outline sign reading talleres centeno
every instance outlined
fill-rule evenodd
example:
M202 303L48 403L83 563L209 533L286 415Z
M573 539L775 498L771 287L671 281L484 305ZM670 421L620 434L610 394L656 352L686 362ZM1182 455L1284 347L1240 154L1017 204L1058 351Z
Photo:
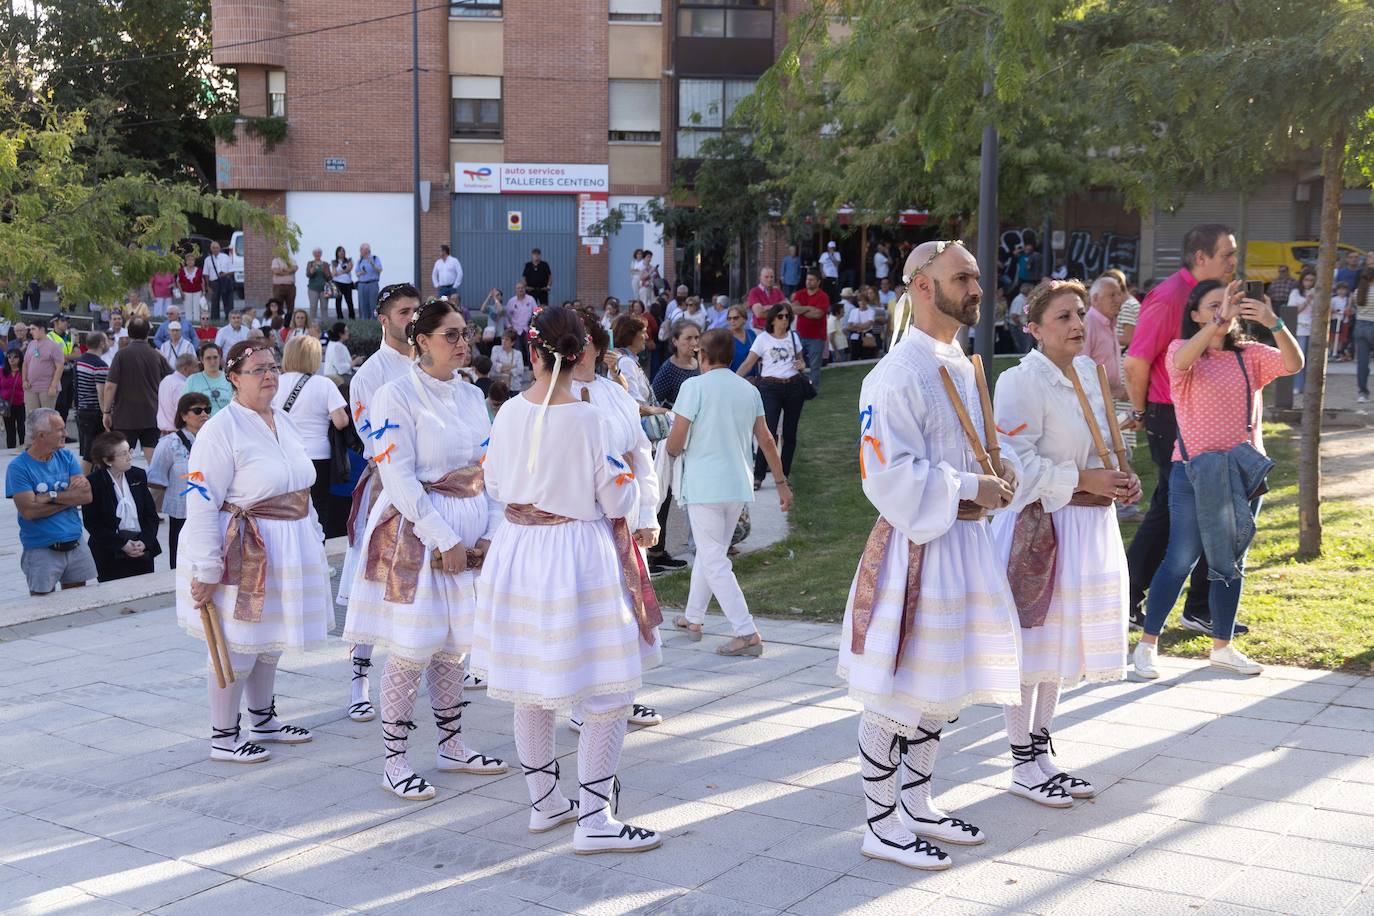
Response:
M607 164L539 164L517 163L454 163L454 193L486 193L605 194L609 193L609 170Z

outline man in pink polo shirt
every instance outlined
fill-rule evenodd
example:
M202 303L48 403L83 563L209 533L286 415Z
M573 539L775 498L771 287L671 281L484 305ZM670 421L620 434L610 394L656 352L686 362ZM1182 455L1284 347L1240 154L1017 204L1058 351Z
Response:
M767 312L771 306L784 301L785 295L781 287L776 285L774 269L770 267L765 267L760 270L759 283L748 293L746 301L751 313L753 326L760 330L765 328Z
M1237 269L1237 246L1230 228L1220 224L1202 224L1189 229L1183 239L1181 268L1148 293L1140 308L1140 317L1126 355L1124 367L1127 391L1133 408L1131 428L1144 428L1158 477L1150 505L1127 551L1130 580L1129 606L1133 625L1143 625L1145 593L1166 552L1169 531L1168 484L1177 430L1166 359L1169 344L1179 337L1184 310L1191 290L1202 280L1231 281ZM1193 573L1182 618L1183 626L1206 633L1211 630L1206 562L1199 562Z

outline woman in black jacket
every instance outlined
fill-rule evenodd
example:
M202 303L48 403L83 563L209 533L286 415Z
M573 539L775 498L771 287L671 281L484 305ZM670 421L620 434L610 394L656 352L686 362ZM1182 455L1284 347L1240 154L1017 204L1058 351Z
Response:
M83 520L89 535L89 545L97 566L98 581L102 582L152 572L155 558L161 551L157 538L159 518L144 470L132 466L130 445L120 433L106 432L96 437L91 444L92 473L88 477L93 498L83 509Z

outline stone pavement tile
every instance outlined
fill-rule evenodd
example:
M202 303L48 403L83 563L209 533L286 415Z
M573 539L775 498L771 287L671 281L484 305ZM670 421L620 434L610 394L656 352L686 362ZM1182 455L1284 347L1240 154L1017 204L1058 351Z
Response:
M773 782L765 782L717 795L714 802L734 809L808 825L829 827L837 829L851 829L861 822L861 805L857 803L858 785L853 794L844 794Z
M786 909L840 877L836 871L770 858L760 855L746 861L720 876L702 885L703 891L747 903Z
M665 715L685 712L701 708L719 699L716 693L709 691L679 687L645 685L637 694L637 701L656 708Z
M1342 916L1371 916L1374 912L1374 886L1366 886L1362 893L1355 898L1342 912Z
M242 876L265 866L297 854L314 845L308 841L282 834L262 831L220 819L187 812L176 825L136 831L124 837L126 844L170 858L175 858L231 875Z
M1181 739L1182 735L1175 731L1094 720L1087 720L1068 724L1055 735L1066 742L1080 742L1124 749L1147 749L1159 752Z
M1197 761L1160 755L1140 767L1131 774L1131 779L1168 786L1185 786L1211 792L1218 792L1233 781L1241 779L1248 771L1243 767Z
M1258 864L1286 871L1293 871L1332 879L1358 883L1368 883L1374 876L1374 848L1330 843L1294 836L1283 837L1281 848L1282 856L1267 857Z
M465 835L529 850L536 850L559 841L558 831L543 833L530 833L528 829L529 821L528 808L515 811L466 831Z
M1374 732L1374 713L1371 709L1354 706L1333 705L1323 709L1309 721L1311 725L1318 726L1351 729L1367 732Z
M1310 806L1281 802L1268 801L1219 794L1211 796L1203 805L1180 816L1186 820L1259 830L1275 833L1286 833L1296 824L1301 823L1313 810Z
M1091 718L1095 720L1191 733L1217 719L1217 714L1196 709L1162 706L1142 703L1132 703L1128 705L1115 705L1094 713Z
M434 804L404 816L406 821L429 824L460 832L466 832L493 822L511 814L522 811L528 814L529 804L528 795L519 801L509 801L482 796L470 791L459 795L446 793Z
M1128 858L1138 848L1132 845L1083 836L1059 836L1057 832L1040 831L1011 851L997 855L997 861L1026 866L1070 875L1093 876Z
M745 811L735 811L694 803L684 803L657 816L642 818L646 827L668 816L675 817L681 826L666 831L671 836L699 836L716 845L751 853L760 853L777 843L780 839L790 837L800 832L805 826L797 822L764 816ZM707 817L701 815L707 810L724 812ZM683 823L683 816L691 819Z
M405 900L377 912L404 914L408 916L451 916L455 913L460 913L464 916L511 916L515 914L558 913L495 890L486 889L467 884L455 884L430 893Z
M142 910L148 910L193 894L229 880L225 874L163 857L133 847L90 836L83 842L25 857L20 865L24 870Z
M434 891L454 883L454 879L446 875L428 875L422 870L328 846L317 846L253 872L250 877L252 881L305 897L353 909L374 909Z
M1262 767L1246 770L1246 775L1227 784L1224 789L1225 794L1266 800L1283 801L1307 805L1322 805L1340 790L1342 783L1336 779L1319 777L1320 770L1314 769L1307 773L1292 769L1278 769L1270 770Z
M1273 745L1239 740L1239 739L1206 734L1204 729L1198 733L1190 734L1163 751L1159 756L1243 767L1256 767L1273 753Z
M1142 848L1129 858L1103 871L1099 877L1109 882L1150 889L1160 888L1167 882L1168 890L1190 896L1209 897L1224 882L1240 872L1243 866L1239 861L1218 860L1153 848Z
M563 888L539 903L543 906L559 912L585 914L592 916L644 913L683 894L683 888L614 869L583 867L584 880ZM638 855L650 855L658 850L653 850ZM620 857L612 855L602 857L614 859Z
M1337 686L1353 686L1367 679L1356 675L1326 670L1289 667L1268 667L1266 671L1265 677L1272 677L1276 679Z
M836 688L846 686L846 682L837 675L834 659L815 665L790 675L786 679L805 684Z
M782 911L773 908L743 902L698 891L693 893L674 898L656 907L650 911L654 916L768 916Z
M1342 684L1333 684L1317 682L1297 682L1276 677L1236 677L1218 671L1207 680L1199 678L1190 682L1206 689L1260 698L1270 697L1316 703L1324 705L1332 702L1350 688ZM1201 669L1199 676L1204 672L1210 673L1210 669Z
M185 817L185 812L171 805L110 793L94 797L78 797L47 806L35 814L47 821L92 835L124 843L127 834L173 827Z
M1374 816L1374 785L1353 781L1339 784L1338 788L1329 793L1317 806L1321 809L1359 815Z
M619 774L623 786L687 801L698 800L711 801L723 793L756 785L759 780L755 777L730 769L716 769L700 764L667 764L654 761L645 761L622 767Z
M0 642L0 661L7 670L22 669L60 659L68 658L84 654L81 650L68 646L36 639L20 639L10 641Z
M74 726L57 735L80 744L118 755L134 755L178 745L186 741L187 736L127 718L117 717L106 717L100 721Z
M1212 737L1265 745L1269 747L1277 747L1296 734L1302 726L1289 723L1281 723L1249 718L1228 716L1219 719L1201 728L1196 734L1203 737Z
M686 763L705 762L711 765L721 765L728 756L738 758L742 752L740 747L713 741L707 741L666 733L661 726L631 733L627 738L625 749L628 756L682 764Z
M1358 708L1368 710L1374 710L1374 687L1368 686L1351 686L1332 701L1336 706Z
M738 692L735 696L779 701L794 704L820 705L839 708L860 709L859 704L848 697L847 690L843 687L832 687L813 685L790 680L779 680L758 684Z
M690 836L666 837L661 852L605 857L614 861L615 870L681 888L695 888L737 866L751 857L751 853L711 843L710 833L698 833ZM544 901L548 905L554 905L553 901Z
M1221 825L1203 824L1190 821L1177 821L1156 834L1148 843L1151 848L1202 857L1232 861L1239 864L1250 864L1280 846L1282 858L1290 859L1286 846L1289 840L1274 833Z
M1186 896L1153 889L1122 886L1101 881L1095 881L1084 885L1064 899L1050 912L1057 916L1133 916L1143 913L1183 916L1196 914L1204 898ZM1159 876L1161 883L1169 884L1167 876Z
M97 799L103 796L104 790L64 776L46 774L42 772L13 768L0 772L0 807L15 812L24 813L35 812L48 805L64 803L74 798Z
M111 901L101 901L70 885L59 885L54 880L0 865L0 912L22 916L58 913L88 912L135 913L139 911Z
M1283 745L1313 750L1367 756L1374 755L1374 733L1343 728L1333 728L1314 725L1302 725L1282 741Z
M1124 811L1118 808L1098 806L1090 800L1086 803L1077 803L1065 816L1062 827L1067 832L1075 832L1083 835L1137 845L1144 845L1161 831L1176 822L1176 818L1152 813Z
M770 858L837 871L851 871L871 861L862 856L860 851L863 835L861 831L843 831L830 828L808 826L767 848L766 853Z
M1142 780L1124 779L1107 788L1094 799L1094 803L1102 807L1125 812L1139 811L1174 817L1182 817L1197 811L1213 796L1209 792L1189 787L1149 783Z
M1034 913L1049 913L1081 884L1081 879L1009 863L989 862L986 866L970 873L949 891L958 898L995 906L1000 909ZM957 861L950 873L961 870L961 866ZM942 912L938 903L931 912Z
M1361 890L1360 884L1252 866L1242 873L1231 878L1215 892L1215 899L1298 916L1335 913L1354 900Z
M932 908L937 912L941 908L935 905L939 899L938 895L930 891L916 888L900 888L846 874L793 905L787 912L808 916L829 916L836 913L852 914L858 916L898 916Z
M285 891L242 878L238 878L197 894L158 908L154 912L159 916L219 916L229 912L252 913L289 913L293 916L322 916L347 912L339 906Z
M506 863L517 860L528 853L527 849L429 825L417 825L399 820L335 841L330 844L374 859L388 860L420 870L428 875L462 880L473 873L502 867Z

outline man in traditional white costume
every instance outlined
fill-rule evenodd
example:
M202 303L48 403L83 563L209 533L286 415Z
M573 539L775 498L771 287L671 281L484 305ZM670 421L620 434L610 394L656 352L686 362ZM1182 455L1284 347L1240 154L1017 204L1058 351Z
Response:
M374 396L383 385L408 373L413 365L411 348L406 336L408 324L420 301L418 292L412 284L400 283L384 287L378 295L378 318L382 332L382 344L355 373L349 385L349 410L357 433L362 442L368 463L354 490L348 525L349 545L341 571L336 603L346 607L364 544L362 538L368 517L377 500L381 486L374 457L384 433L374 428L370 411ZM351 649L352 674L349 716L353 721L366 722L375 718L375 710L370 700L368 671L373 648L371 644L354 644Z
M942 374L946 372L974 431L985 429L974 369L955 339L959 329L976 324L981 296L977 263L959 242L924 242L909 255L903 275L909 291L894 311L894 330L905 335L864 379L860 401L860 465L865 495L881 513L865 548L849 598L841 637L839 673L848 680L850 695L863 704L858 748L868 813L862 854L921 869L947 869L951 858L933 842L970 846L986 840L984 831L937 808L931 800L931 782L942 726L970 704L1012 704L1020 700L1018 649L1013 604L984 519L987 511L1007 506L1014 494L1015 459L1009 455L1000 477L981 472ZM898 775L904 766L909 777L899 784Z

